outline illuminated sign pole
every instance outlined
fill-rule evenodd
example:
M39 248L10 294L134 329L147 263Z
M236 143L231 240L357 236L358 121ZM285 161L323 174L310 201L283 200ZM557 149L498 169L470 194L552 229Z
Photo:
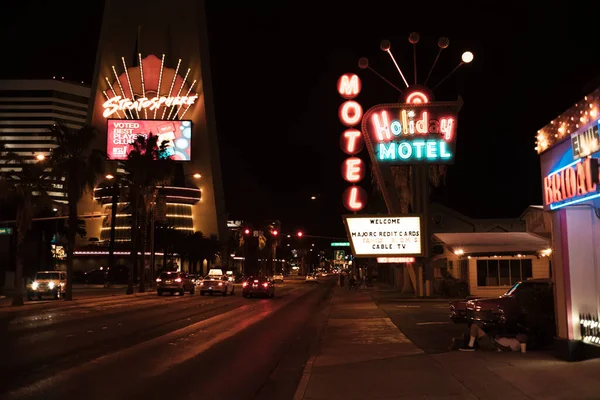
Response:
M360 245L375 246L370 253L363 252L363 257L386 256L388 261L411 255L417 257L426 281L432 278L432 270L430 260L430 220L429 215L431 168L439 176L445 173L445 166L453 164L456 156L457 116L463 101L439 102L434 101L433 91L464 65L473 61L473 53L464 52L460 63L431 90L426 86L442 51L449 46L448 38L439 38L438 43L438 53L422 86L417 83L416 67L413 86L409 84L391 50L391 43L386 40L381 42L381 50L387 53L393 62L406 88L401 90L373 69L366 58L360 58L358 65L361 69L369 69L402 95L398 103L376 105L363 113L359 104L349 100L340 107L340 119L348 128L355 129L354 120L360 112L362 116L360 131L371 160L374 175L388 210L389 217L406 224L407 211L422 221L418 229L420 252L407 252L394 244L403 238L397 237L387 253L383 254L376 244L356 237L352 240L354 253ZM345 99L353 99L361 89L359 78L347 73L338 80L338 91ZM350 157L341 168L345 179L350 178L360 181L365 167L361 160ZM422 282L417 282L414 269L410 276L416 295L423 295ZM408 38L414 49L419 40L419 34L413 31ZM361 234L350 229L352 218L348 216L344 220L349 234ZM399 231L382 230L381 234L397 235ZM351 155L344 146L347 142L342 139L342 150ZM347 131L344 135L350 137L356 133ZM344 199L351 198L350 194L344 193ZM414 230L403 230L402 232L417 232ZM354 167L355 174L350 174ZM362 233L369 234L368 229Z
M355 156L362 150L364 145L361 132L353 127L360 125L363 115L363 111L361 105L353 99L361 92L362 84L359 78L356 74L344 74L339 79L337 85L338 92L346 101L339 107L338 114L340 121L348 128L342 134L340 140L340 146L343 152L350 156L342 163L341 170L342 177L348 182L352 184L344 192L342 198L344 206L350 211L355 213L361 210L366 206L367 196L366 192L357 184L364 179L366 172L366 166L362 159Z

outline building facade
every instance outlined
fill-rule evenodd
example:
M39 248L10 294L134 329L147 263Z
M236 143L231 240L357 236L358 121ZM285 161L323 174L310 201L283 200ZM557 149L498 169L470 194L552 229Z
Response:
M600 122L600 87L589 94L538 131L536 150L540 156L544 205L544 210L551 215L553 277L555 284L555 310L557 325L556 349L559 356L572 360L592 356L600 356L600 242L600 181L599 177L600 141L598 126Z
M50 127L57 123L62 123L70 128L78 129L85 125L88 117L88 105L90 97L90 87L62 80L50 79L46 80L0 80L0 135L8 150L24 158L24 162L36 162L38 156L49 156L56 144L49 134ZM49 194L56 202L66 203L66 195L61 181L57 180L54 184L54 189ZM19 165L13 163L9 166L3 165L7 161L0 159L0 169L5 170L11 170L20 169Z
M491 219L479 219L471 218L445 206L435 203L431 207L433 246L432 266L433 276L430 287L420 288L420 293L427 295L440 295L498 296L506 292L512 285L520 280L535 278L545 278L550 277L549 238L539 234L539 228L535 232L527 230L531 214L526 212L519 218ZM406 292L413 290L412 280L425 286L422 268L417 268L415 277L410 277L410 270L401 264L394 268L388 268L385 279ZM444 281L453 280L457 286L461 284L465 288L459 293L444 293ZM527 209L537 210L536 206L532 206Z
M227 237L226 215L225 210L208 53L208 43L203 1L186 0L179 3L177 7L167 7L155 0L147 1L135 0L124 2L108 0L105 5L90 106L89 122L102 132L95 147L107 152L112 160L122 154L127 140L143 131L127 130L133 126L147 125L157 127L143 132L158 135L169 134L171 154L177 161L177 182L170 186L160 187L159 194L164 205L162 215L164 223L189 232L201 231L207 236L214 234L223 239ZM83 213L98 212L106 217L102 220L89 220L87 227L90 236L103 240L108 239L112 209L111 182L102 182L92 197L86 195L79 206ZM127 205L119 201L117 212L118 241L129 241ZM113 161L108 162L114 176L122 173Z

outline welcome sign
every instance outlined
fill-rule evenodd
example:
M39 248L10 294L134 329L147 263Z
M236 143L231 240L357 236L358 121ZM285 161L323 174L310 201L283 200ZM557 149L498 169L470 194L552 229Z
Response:
M366 258L372 257L419 256L423 255L422 241L421 217L416 215L362 215L360 216L344 216L344 221L354 256Z

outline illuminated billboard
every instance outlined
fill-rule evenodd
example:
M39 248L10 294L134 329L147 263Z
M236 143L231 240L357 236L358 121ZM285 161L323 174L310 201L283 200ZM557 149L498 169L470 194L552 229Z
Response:
M344 216L344 221L354 257L379 257L422 256L423 252L422 243L421 216L393 215L363 215L359 216Z
M165 120L140 120L118 119L109 119L107 129L107 155L110 160L126 160L132 144L138 136L143 136L147 137L151 134L157 136L159 145L164 143L167 148L161 153L161 157L165 158L169 157L176 161L191 161L191 139L192 125L191 121Z
M429 102L423 93L423 99L417 97L410 99L411 103L401 103L377 105L366 112L362 120L362 131L367 142L371 144L374 157L378 163L394 165L406 165L426 163L431 164L453 164L455 159L455 149L458 111L460 107L457 103L449 102ZM411 96L422 93L414 91Z

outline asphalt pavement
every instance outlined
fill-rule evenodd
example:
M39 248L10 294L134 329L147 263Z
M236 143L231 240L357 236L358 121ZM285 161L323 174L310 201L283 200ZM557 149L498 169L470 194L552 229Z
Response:
M41 399L82 399L155 398L166 396L176 396L181 399L207 397L230 399L257 399L292 398L301 376L304 365L324 323L332 281L326 279L315 285L302 282L288 282L276 285L276 297L272 299L242 299L239 287L234 296L158 296L154 294L122 295L83 299L75 302L46 302L42 308L38 305L0 309L0 349L3 355L0 359L0 398Z
M386 296L384 292L372 291L371 296L378 306L391 320L414 344L427 353L442 353L452 350L452 339L456 337L462 337L467 328L466 324L454 324L449 317L449 300L429 299L425 300Z

